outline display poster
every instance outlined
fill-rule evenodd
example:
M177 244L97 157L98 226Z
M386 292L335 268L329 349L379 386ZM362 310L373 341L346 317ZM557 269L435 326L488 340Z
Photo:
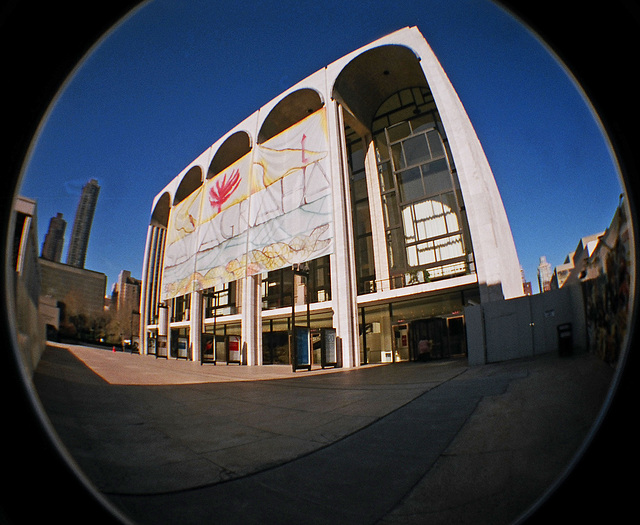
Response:
M297 327L295 329L295 349L294 362L295 368L307 368L311 369L311 340L309 328Z
M227 362L239 363L240 364L242 363L241 346L241 337L237 335L230 335L227 339L227 351L228 355Z
M336 330L332 328L323 328L321 331L321 364L323 368L326 366L336 366L338 361L337 357L336 340Z
M213 334L207 333L202 333L201 338L202 345L201 362L216 362L216 354L214 351L213 338L214 340Z
M187 359L188 357L188 338L184 337L179 337L177 343L177 357Z
M147 353L150 355L156 355L156 336L154 335L149 334L147 340Z
M157 339L156 357L161 357L166 358L168 357L167 338L166 336L160 335L159 335Z
M325 108L324 107L262 144L256 144L250 152L223 171L205 182L201 187L171 209L165 250L163 284L161 299L165 300L253 275L312 260L333 252L333 208L328 154L328 138Z

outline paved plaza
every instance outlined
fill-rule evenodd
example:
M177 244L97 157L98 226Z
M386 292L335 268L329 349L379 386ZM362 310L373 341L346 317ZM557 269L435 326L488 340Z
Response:
M612 369L588 354L563 358L553 355L469 368L466 359L365 366L357 369L332 369L292 372L291 366L206 365L80 346L51 344L46 348L33 380L37 393L62 443L95 488L136 524L256 523L381 524L511 523L532 505L569 465L597 418L614 373Z

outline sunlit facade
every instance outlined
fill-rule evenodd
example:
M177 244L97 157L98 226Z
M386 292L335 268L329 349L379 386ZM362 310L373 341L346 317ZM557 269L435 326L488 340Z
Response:
M325 333L334 333L339 366L352 367L364 364L465 355L464 306L523 295L520 267L505 210L489 164L462 104L428 44L416 27L402 29L347 55L288 89L219 139L189 165L157 195L152 204L144 259L141 305L141 352L196 361L241 362L249 365L290 364L289 337L293 326L310 326L313 364L321 364L320 344Z

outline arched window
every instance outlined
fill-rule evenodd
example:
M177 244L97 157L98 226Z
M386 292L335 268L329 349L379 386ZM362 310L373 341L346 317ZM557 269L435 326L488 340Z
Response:
M245 131L239 131L229 136L218 149L212 160L207 173L207 180L220 173L236 161L251 151L251 138Z
M173 204L174 206L183 200L202 185L202 169L198 166L192 166L183 177L176 191Z
M372 122L377 109L386 100L400 90L409 86L428 86L418 58L412 50L404 46L398 45L384 45L366 51L356 57L345 66L336 79L333 88L332 97L337 100L367 129L372 129Z
M273 108L265 119L258 135L258 143L261 144L285 130L321 108L324 104L318 92L312 89L307 88L292 92L284 98Z
M169 213L171 205L171 202L169 193L164 193L157 202L152 213L150 223L153 226L158 226L163 228L167 228L168 224Z

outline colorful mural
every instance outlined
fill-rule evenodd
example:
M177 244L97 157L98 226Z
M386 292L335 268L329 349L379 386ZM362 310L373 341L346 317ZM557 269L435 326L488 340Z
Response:
M589 349L604 361L613 365L618 362L628 329L629 316L633 302L630 270L632 266L630 229L623 207L620 206L609 229L600 241L597 250L601 255L592 258L599 265L594 271L600 275L582 282L583 292L585 300L585 309Z
M162 300L218 285L244 277L281 268L333 253L333 210L328 157L328 137L324 107L263 144L257 145L246 155L205 183L171 210L165 255Z

